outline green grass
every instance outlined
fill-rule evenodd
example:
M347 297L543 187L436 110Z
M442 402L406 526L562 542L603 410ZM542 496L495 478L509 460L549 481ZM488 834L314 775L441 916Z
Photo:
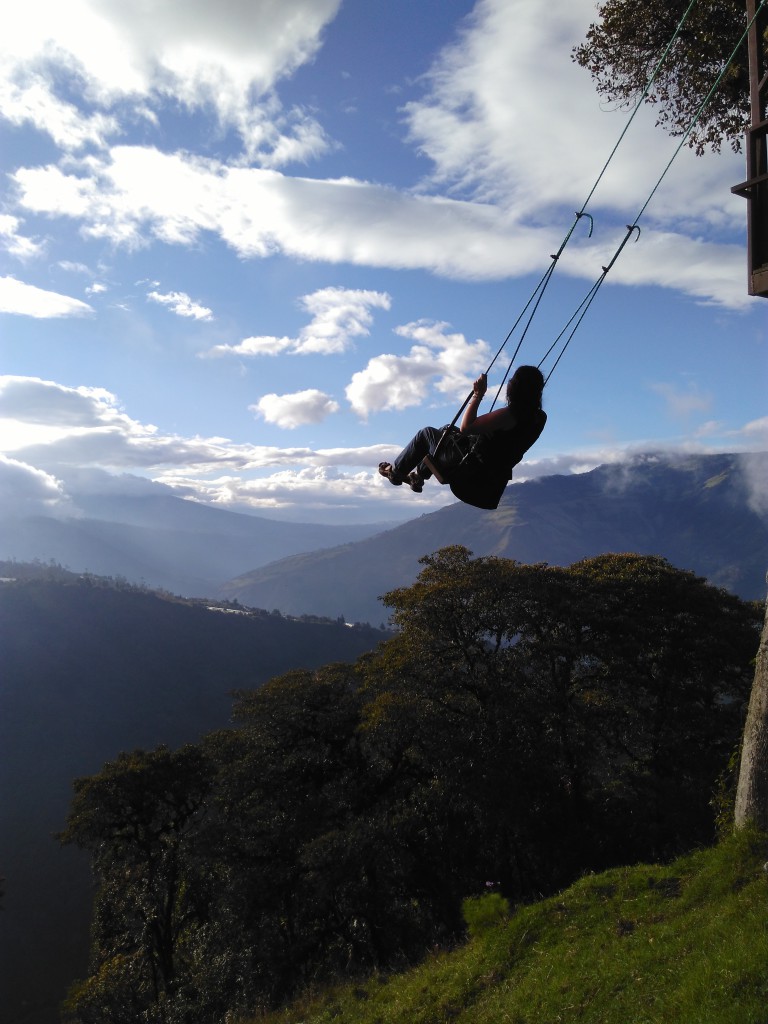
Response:
M765 837L745 831L708 850L698 851L669 865L622 868L586 877L557 896L500 917L497 902L484 914L477 906L468 912L473 937L461 948L431 957L409 972L332 988L258 1020L267 1024L768 1024L768 874L762 869L767 855Z

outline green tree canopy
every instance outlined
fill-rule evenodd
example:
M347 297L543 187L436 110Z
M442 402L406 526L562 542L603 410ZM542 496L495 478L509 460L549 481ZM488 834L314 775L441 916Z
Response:
M80 1024L213 1023L275 1003L322 978L401 965L462 934L461 901L493 884L512 903L554 891L586 870L673 854L714 837L713 788L739 738L759 621L757 609L656 557L608 554L565 568L473 557L465 547L449 547L424 558L417 583L385 595L400 632L355 664L291 672L235 697L235 728L207 736L197 747L125 755L90 779L78 781L66 839L91 850L99 884L91 976L72 993L72 1020Z
M599 93L612 104L633 104L642 94L680 19L688 6L688 0L649 0L641 4L628 0L607 0L598 6L598 21L590 25L585 42L574 49L574 59L591 73ZM658 110L657 123L675 137L685 133L746 28L746 6L743 0L700 0L694 6L647 98ZM691 133L689 143L700 155L708 148L719 152L723 141L739 152L750 117L748 56L744 43Z
M201 750L191 745L174 752L162 747L153 752L136 751L122 754L95 776L77 780L67 827L60 837L63 842L75 844L91 852L97 889L91 977L72 996L82 1024L132 1024L137 1020L164 1021L163 1005L174 999L180 981L189 973L190 963L184 952L184 937L193 920L200 922L198 895L204 887L205 869L199 862L191 869L189 853L204 813L205 800L211 785L210 765ZM154 1010L141 1017L148 1006Z

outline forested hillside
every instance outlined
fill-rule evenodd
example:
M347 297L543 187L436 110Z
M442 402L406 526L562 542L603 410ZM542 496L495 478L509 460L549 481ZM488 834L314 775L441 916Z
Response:
M67 1020L105 1024L191 1020L212 1024L279 1004L310 984L401 967L463 937L462 901L491 887L514 905L557 891L588 870L669 857L715 839L715 793L728 805L728 763L738 744L762 615L759 609L654 556L604 555L565 569L471 556L466 549L452 546L424 559L418 582L386 597L401 633L353 664L293 671L236 697L236 728L216 732L178 750L133 751L78 782L64 839L90 852L98 885L90 974L70 994Z
M556 896L524 906L512 906L495 892L465 901L464 910L470 933L468 941L453 950L432 952L417 968L389 975L382 972L325 989L310 991L283 1011L247 1020L241 1024L509 1024L641 1024L763 1024L768 993L768 933L765 927L768 875L764 869L767 836L744 829L706 850L698 850L670 863L633 865L587 876Z
M233 689L253 688L291 667L316 667L331 661L352 661L386 637L377 630L326 620L293 621L272 612L220 607L210 611L206 603L181 600L116 581L76 575L53 566L0 564L0 724L0 874L6 878L0 944L0 1003L3 1020L37 1024L53 1024L58 1018L56 1008L73 976L86 968L91 888L86 858L72 849L62 850L52 835L63 828L74 777L96 771L122 751L165 744L175 747L230 723Z

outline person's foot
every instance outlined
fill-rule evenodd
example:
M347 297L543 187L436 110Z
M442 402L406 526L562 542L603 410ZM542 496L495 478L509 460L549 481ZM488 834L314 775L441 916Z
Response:
M397 474L392 465L386 462L379 463L378 470L379 474L388 479L391 484L398 486L402 485L403 479Z
M421 493L423 489L423 479L417 470L408 474L407 482L412 490L417 493Z

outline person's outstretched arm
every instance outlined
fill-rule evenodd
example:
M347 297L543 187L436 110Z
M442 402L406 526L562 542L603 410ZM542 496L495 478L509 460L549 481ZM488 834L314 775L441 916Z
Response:
M501 429L509 429L515 424L515 418L510 409L505 407L478 417L477 412L483 397L487 389L487 377L484 372L473 382L473 394L465 410L460 428L462 433L482 434Z

